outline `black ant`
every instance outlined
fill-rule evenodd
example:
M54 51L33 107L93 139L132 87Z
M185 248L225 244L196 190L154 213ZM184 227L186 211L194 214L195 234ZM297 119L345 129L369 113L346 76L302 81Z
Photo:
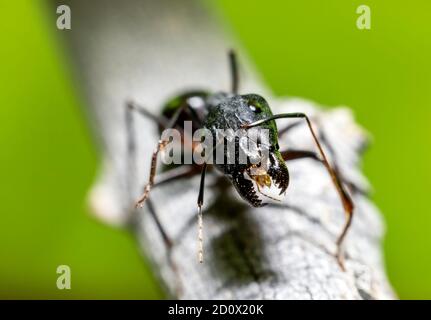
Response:
M208 129L216 140L216 129L231 129L235 132L255 128L266 129L269 133L267 166L252 174L251 169L257 165L248 163L241 164L237 162L220 164L216 162L213 166L229 179L241 197L255 208L266 204L259 198L258 193L265 195L261 191L262 187L274 185L281 194L285 193L289 183L289 173L285 161L302 158L312 158L323 163L338 193L346 215L346 222L337 240L337 249L336 258L344 271L341 248L343 241L351 224L354 206L337 173L330 165L314 130L310 120L305 113L285 113L273 115L269 106L264 98L256 94L238 94L239 78L235 53L230 51L229 56L232 84L230 93L221 92L213 94L205 91L194 91L186 92L170 100L164 107L160 116L153 115L142 107L134 103L128 103L127 111L134 110L147 117L151 118L159 125L159 129L175 128L182 132L182 145L189 144L193 149L196 145L184 138L184 121L191 121L193 131L202 128ZM149 197L151 189L161 184L181 178L201 174L199 193L197 199L199 234L199 262L203 261L202 224L202 207L204 200L204 194L205 174L210 163L198 164L194 162L190 165L182 164L166 172L163 179L155 183L158 155L166 146L169 141L160 139L152 155L151 166L149 180L144 189L143 193L136 203L136 207L142 207L146 201L168 248L173 245L157 217ZM278 138L288 130L277 130L275 120L284 118L301 118L305 120L320 155L320 159L315 152L296 150L279 151ZM234 146L240 149L237 137ZM262 144L258 143L257 148L263 148ZM221 141L213 141L217 144Z

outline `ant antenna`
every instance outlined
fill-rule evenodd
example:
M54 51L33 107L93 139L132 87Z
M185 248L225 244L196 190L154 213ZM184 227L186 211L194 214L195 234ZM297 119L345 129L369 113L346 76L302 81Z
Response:
M203 243L203 221L202 208L204 196L204 188L205 176L207 165L207 163L204 163L202 169L201 174L201 178L199 192L197 204L198 206L198 259L200 263L203 263L204 250Z
M238 94L239 80L238 67L236 55L235 51L231 48L228 53L229 57L230 66L231 80L231 92L234 94Z
M329 163L320 143L309 119L307 115L303 113L283 113L271 116L267 118L258 120L254 122L241 126L244 128L251 128L273 120L285 118L303 118L306 122L310 132L322 158L322 161L327 170L338 193L345 211L346 219L344 227L336 242L337 246L337 250L336 257L341 268L345 270L343 261L342 250L343 242L350 227L353 217L354 205L350 196L344 188L336 172Z

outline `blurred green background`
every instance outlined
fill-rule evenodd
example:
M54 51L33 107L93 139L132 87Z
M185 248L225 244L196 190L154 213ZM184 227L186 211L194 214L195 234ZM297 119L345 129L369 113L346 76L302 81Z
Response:
M302 96L330 106L347 105L352 107L359 122L372 133L375 142L365 156L364 169L375 189L374 199L384 214L388 228L384 246L389 278L401 298L431 298L431 217L427 199L431 178L430 122L431 84L431 1L349 1L343 0L311 1L287 1L213 0L208 3L222 15L241 41L269 85L280 95ZM96 173L98 157L79 107L82 103L76 93L65 54L55 36L55 22L38 0L0 1L1 64L0 81L1 106L0 111L1 220L0 227L0 298L157 298L164 297L148 267L142 261L131 237L123 231L104 226L92 218L85 206L85 195ZM56 288L56 269L61 263L72 267L72 290L62 292ZM356 29L356 9L361 3L371 6L372 30Z

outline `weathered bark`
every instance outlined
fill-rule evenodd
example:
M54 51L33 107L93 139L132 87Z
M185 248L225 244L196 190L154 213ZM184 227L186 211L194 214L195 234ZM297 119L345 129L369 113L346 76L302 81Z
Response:
M302 111L313 117L320 132L333 147L336 160L344 179L354 186L352 192L356 207L354 221L346 242L346 272L342 271L333 256L336 250L335 241L344 223L344 214L337 194L323 165L313 160L298 160L288 163L291 175L291 183L283 206L254 209L242 202L231 187L222 191L210 185L215 176L210 174L207 182L204 209L205 262L201 265L197 260L196 203L199 177L179 181L153 190L151 198L170 237L176 241L171 255L177 267L182 286L181 294L176 291L175 273L170 269L162 239L146 207L134 213L139 217L133 229L144 253L150 257L161 280L173 297L199 299L385 299L394 297L384 273L381 250L381 239L384 228L380 215L366 195L370 187L358 168L362 150L367 140L366 135L354 122L348 108L325 111L312 103L301 99L275 99L253 73L240 50L241 78L241 92L254 92L266 96L275 112ZM151 153L158 139L156 126L146 119L135 118L138 145L137 170L130 173L127 151L124 103L131 98L156 113L167 98L187 88L202 88L214 91L227 90L229 86L227 50L233 43L220 30L215 20L201 2L196 0L180 1L171 0L153 1L82 1L70 1L72 12L72 29L67 36L79 79L88 100L88 116L100 143L103 160L101 176L90 193L90 201L96 215L106 222L119 225L124 224L129 216L129 210L148 178ZM299 124L280 142L281 147L316 150L305 124Z

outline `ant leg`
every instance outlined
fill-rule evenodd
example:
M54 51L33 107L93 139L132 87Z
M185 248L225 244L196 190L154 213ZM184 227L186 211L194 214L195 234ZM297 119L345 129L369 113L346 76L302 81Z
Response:
M154 184L154 179L156 174L157 166L157 159L158 155L168 143L168 141L164 140L159 140L157 146L154 150L152 154L152 158L151 163L149 180L145 187L144 186L144 190L142 194L137 201L135 205L136 209L138 207L142 208L143 207L143 203L147 200L150 191Z
M294 123L293 123L286 126L285 127L278 130L278 137L280 138L290 131L292 129L298 126L301 122L299 121Z
M163 227L159 219L154 207L153 203L150 198L147 201L147 205L151 215L153 218L155 222L157 227L161 234L165 245L169 254L173 246L173 242L172 241Z
M207 165L208 164L204 163L202 168L199 192L197 203L198 209L198 242L199 246L198 253L198 259L200 263L203 263L203 223L202 208L204 197L204 192L205 176Z
M315 153L310 151L295 150L289 149L290 150L280 152L284 160L286 161L305 158L310 158L319 162L323 162L321 158ZM340 172L337 162L333 159L332 164L333 170L335 171L340 181L344 183L348 188L351 192L366 195L368 191L356 185L355 183L345 178ZM321 142L325 144L330 154L334 157L335 152L329 143L325 140L324 135L321 135Z
M128 102L126 110L126 121L129 139L128 144L128 150L130 158L136 153L136 143L134 138L133 129L134 124L132 115L130 111L136 111L145 116L150 118L160 125L165 128L170 128L174 126L183 108L179 108L175 113L172 118L167 121L164 118L155 116L144 108L134 103ZM157 157L159 153L169 142L164 140L159 140L156 149L153 151L151 164L149 181L145 187L143 193L136 203L135 207L142 207L149 195L149 193L154 183L154 178L156 174L157 164Z
M135 111L139 114L154 121L156 123L162 127L166 129L168 122L166 118L162 116L157 116L152 113L144 108L144 107L132 101L128 101L126 104L126 107L128 111Z
M335 152L330 143L328 142L324 133L320 132L319 136L321 143L325 145L329 153L332 157L333 161L332 166L334 170L337 174L340 179L352 192L359 193L365 195L369 193L365 190L354 183L344 178L341 174L336 161L335 160ZM320 162L323 161L314 153L309 151L295 150L291 149L287 151L282 151L281 153L285 161L303 158L311 158ZM278 137L280 138L287 133L292 129L298 126L302 122L296 122L286 126L278 131Z
M172 257L172 249L174 244L170 237L168 236L159 219L151 199L147 199L147 205L151 215L154 220L159 231L162 236L163 241L166 248L166 253L168 262L175 277L176 281L175 289L178 296L182 291L182 285L181 278L179 274L177 265Z
M310 151L296 150L291 149L289 150L280 152L282 156L285 161L300 159L305 158L310 158L316 160L320 162L322 161L317 155L315 152Z
M278 137L280 138L290 131L292 129L300 125L301 123L301 121L297 121L297 122L290 124L286 126L285 127L278 130ZM310 119L313 120L313 118ZM322 140L323 142L323 139Z
M156 187L172 181L186 177L193 176L199 172L199 167L190 165L191 166L181 166L177 168L172 169L160 175L161 178L153 184L153 189ZM168 248L172 247L172 242L164 230L162 225L154 209L153 203L149 197L146 201L147 202L149 210L155 221L157 226L161 233L165 243Z
M158 175L158 179L154 182L153 188L167 183L173 181L183 178L187 177L191 177L195 175L200 172L200 167L196 165L181 165L177 167L169 170Z
M228 52L229 56L230 69L231 77L231 92L234 94L238 94L239 82L238 64L235 51L232 49Z
M352 222L354 205L352 199L344 188L339 177L337 173L331 166L328 161L326 156L309 119L307 115L303 113L285 113L272 116L268 118L259 120L249 124L243 126L243 128L250 128L272 120L284 118L301 118L305 119L314 141L318 149L324 165L327 170L338 193L341 201L343 205L346 217L346 221L343 229L336 242L337 246L337 250L336 257L341 268L344 270L344 266L342 254L342 246L343 242Z
M158 175L158 177L157 181L153 181L153 183L151 187L151 190L159 186L167 183L173 181L188 177L191 177L199 173L199 168L198 166L188 165L180 165L179 167L171 169L165 172ZM147 198L147 199L143 201L149 201L149 198ZM144 188L144 193L145 191L145 186Z
M300 118L304 118L306 121L315 143L322 157L323 163L325 166L332 179L333 183L337 190L341 199L345 211L346 217L346 221L343 229L336 242L337 246L337 252L336 256L340 266L344 271L344 265L342 253L342 246L343 242L352 222L354 205L352 200L346 190L345 190L337 173L331 166L328 161L326 156L309 119L305 114L299 113L298 114L294 114L294 116Z
M306 158L309 158L319 162L323 163L322 159L314 152L305 150L298 150L289 149L289 150L280 152L284 160L287 161ZM346 185L353 191L358 192L365 193L365 191L359 189L351 182L347 180L341 175L337 165L335 161L333 161L332 167L341 182L342 182ZM333 149L326 143L329 151L332 155L334 154ZM322 142L325 142L322 137Z
M158 123L159 119L155 116L143 108L133 103L129 102L126 105L126 120L127 140L128 164L129 168L128 183L129 188L131 188L131 180L133 176L136 171L136 141L134 131L134 126L133 115L132 111L137 111L142 114L152 119ZM142 207L143 203L147 198L152 185L154 184L154 178L156 170L157 160L157 156L163 145L167 143L160 140L157 147L153 153L151 166L149 183L146 186L143 194L140 198L136 205Z
M349 189L352 193L358 193L363 195L367 195L369 194L368 190L363 188L352 181L350 181L346 179L340 173L339 167L336 161L335 162L336 155L335 151L331 144L326 137L325 133L321 131L320 136L320 138L321 142L325 145L328 151L331 155L333 160L332 164L333 168L337 173L339 177Z
M134 179L134 175L136 172L136 144L135 125L134 121L133 112L136 112L152 120L158 124L164 127L165 125L165 120L156 116L147 110L143 107L133 102L126 102L125 115L126 124L127 144L128 172L129 172L127 179L128 179L127 184L129 190L129 194L132 194L132 179ZM156 165L153 153L152 169L150 173L150 182L154 180L155 168ZM159 142L156 154L156 158L160 148L160 140ZM151 186L148 186L148 191L144 194L148 193ZM146 200L143 198L142 203Z
M144 108L143 106L139 105L134 102L130 101L126 103L127 111L130 113L129 111L135 111L139 114L143 116L152 120L163 128L163 129L172 128L175 126L180 114L184 109L189 108L189 106L188 105L184 105L177 109L176 111L170 119L168 119L162 115L161 116L157 116L152 113Z
M162 117L158 117L149 112L145 109L129 101L126 106L126 122L128 169L128 178L127 185L129 190L129 194L132 194L131 182L136 171L136 165L135 161L136 157L136 138L135 140L133 115L132 111L136 111L145 116L153 120L161 126L166 127L167 120ZM176 281L176 287L177 295L179 296L182 290L181 278L179 276L178 269L171 255L172 251L173 243L161 223L151 200L148 199L147 204L151 215L154 220L161 235L166 248L168 262L175 275ZM161 185L173 180L192 175L198 171L192 166L185 167L181 166L171 170L161 175L161 179L154 184L154 186ZM154 165L154 169L151 170L150 177L153 176L150 180L154 179L155 166L152 162L152 168Z

